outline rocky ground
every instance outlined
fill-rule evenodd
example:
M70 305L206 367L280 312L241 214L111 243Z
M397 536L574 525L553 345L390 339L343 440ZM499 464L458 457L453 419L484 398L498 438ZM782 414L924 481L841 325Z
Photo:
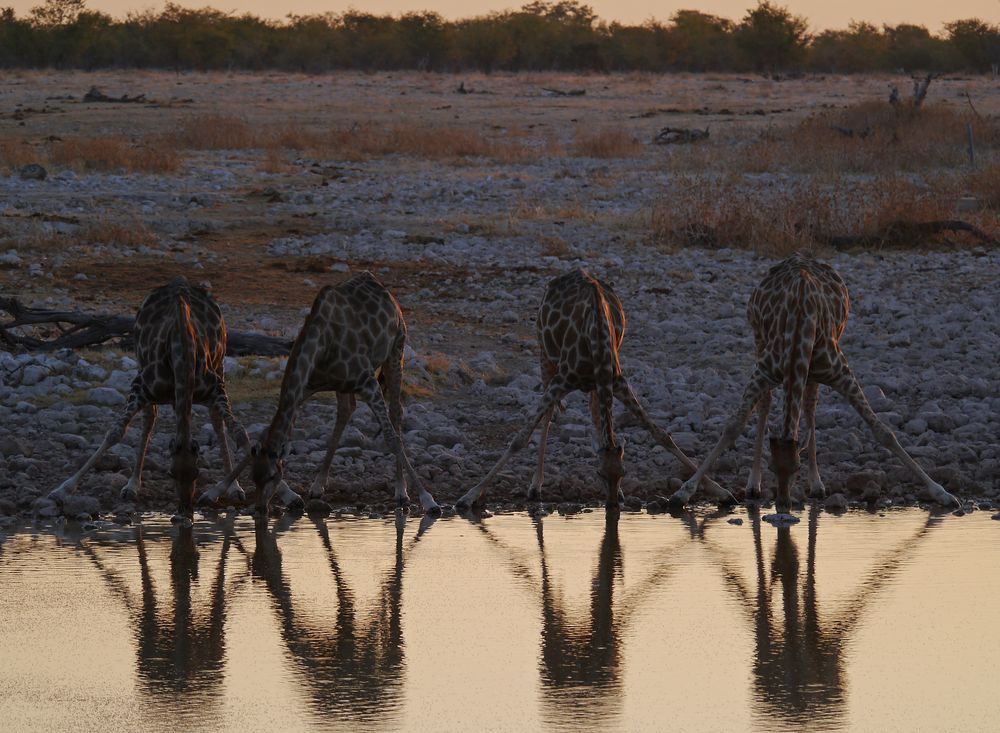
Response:
M192 153L173 175L95 173L54 166L45 180L23 180L14 170L0 178L0 290L36 306L132 313L147 290L179 273L211 285L231 327L293 337L317 289L369 268L397 295L410 323L404 437L414 464L440 503L452 502L487 471L511 435L533 410L540 394L533 318L548 279L572 267L584 267L614 285L628 316L622 366L651 413L696 461L708 451L737 402L752 365L752 341L745 317L747 296L775 259L736 249L672 250L651 244L643 231L649 207L679 185L658 151L638 160L564 156L512 163L483 160L441 161L394 155L358 161L318 160L290 151L280 171L264 171L252 151ZM851 289L853 311L842 344L872 404L922 466L949 490L983 509L1000 496L1000 319L1000 252L965 247L939 251L821 254L837 268ZM71 474L98 444L121 407L137 365L129 354L113 350L57 353L0 352L0 513L60 512L40 498ZM920 485L874 438L842 398L823 390L818 415L820 465L829 493L886 504L921 501ZM138 506L119 507L118 494L133 466L137 427L82 482L78 498L61 509L67 515L174 508L165 454L173 418L165 408L151 446ZM568 509L600 498L586 399L574 394L550 430L545 498ZM391 501L391 465L367 408L357 410L334 464L325 501L332 505L378 507ZM635 507L671 492L685 476L679 463L622 413L616 421L626 442L626 493ZM243 356L227 360L227 375L236 413L254 436L273 414L284 360ZM286 478L304 492L322 458L337 407L330 395L308 403L296 423ZM90 119L70 111L31 118L28 132L4 118L3 136L38 135L77 124L105 132L116 122ZM512 460L488 499L517 500L528 487L536 457L533 446ZM713 471L720 484L740 491L749 469L752 426ZM147 228L147 242L95 241L80 234L97 218ZM221 464L207 415L196 411L205 487L220 478ZM89 78L43 77L21 99L86 84ZM397 81L387 81L382 92L366 92L382 105ZM204 78L193 103L209 106ZM663 102L643 97L635 109ZM163 75L143 78L167 88ZM620 99L610 109L622 118Z

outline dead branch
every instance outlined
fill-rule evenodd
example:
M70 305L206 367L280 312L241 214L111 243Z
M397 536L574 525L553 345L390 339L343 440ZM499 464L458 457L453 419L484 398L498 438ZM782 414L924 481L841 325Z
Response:
M131 345L135 317L106 314L90 314L79 311L59 311L27 307L15 298L0 298L0 310L10 315L11 319L0 324L0 343L9 348L19 347L34 351L53 351L65 348L75 349L98 346L115 339L123 348ZM265 356L282 356L289 354L291 342L285 339L249 332L229 331L227 354L234 356L258 355ZM46 338L48 334L30 335L23 333L24 327L47 327L46 332L57 331L58 335Z
M941 220L925 222L917 222L901 220L889 223L873 234L855 235L825 235L817 237L818 240L837 249L846 249L856 247L919 246L929 238L947 232L955 233L962 232L970 234L984 244L1000 247L1000 242L973 224L959 220Z
M914 91L913 106L915 109L920 107L926 97L930 83L936 76L929 72L923 79L913 78L913 85Z
M145 93L134 96L130 96L126 93L120 97L111 97L105 94L97 86L92 86L83 97L82 101L89 103L93 102L116 103L146 103Z
M652 142L659 145L678 144L691 143L709 138L709 131L707 127L703 130L699 129L678 128L672 127L664 127L655 135Z
M552 88L543 88L543 92L548 96L583 96L587 93L585 89L575 89L563 90Z

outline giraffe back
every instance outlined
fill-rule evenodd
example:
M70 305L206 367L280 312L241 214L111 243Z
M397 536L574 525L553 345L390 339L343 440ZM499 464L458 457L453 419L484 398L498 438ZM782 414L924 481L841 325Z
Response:
M183 277L177 277L169 283L152 291L141 304L137 314L134 330L136 350L142 387L148 399L155 403L172 403L174 399L178 356L181 352L194 363L194 401L210 400L223 378L223 364L227 343L226 327L219 306L205 289L191 284Z
M536 321L543 378L547 383L557 372L565 376L569 389L594 390L598 380L607 384L622 373L617 355L625 331L625 317L621 302L610 286L580 268L552 279L547 287Z
M771 268L749 299L747 315L754 334L758 365L767 376L780 384L793 376L788 371L794 368L793 350L806 356L805 368L821 371L838 345L849 311L849 298L846 286L837 272L829 265L817 261L807 254L797 253ZM805 335L807 343L795 343Z
M328 390L352 391L364 377L380 367L401 345L407 334L405 320L397 300L374 275L365 271L337 285L324 287L315 298L311 310L293 346L290 362L304 360L309 366L308 391ZM294 371L289 369L286 376Z

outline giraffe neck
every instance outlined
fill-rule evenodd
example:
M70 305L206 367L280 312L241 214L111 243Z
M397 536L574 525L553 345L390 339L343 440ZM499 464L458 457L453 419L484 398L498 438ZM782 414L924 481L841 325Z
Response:
M296 410L304 399L313 365L303 352L311 354L314 350L303 347L306 340L303 336L309 331L307 322L292 349L282 382L277 409L263 441L263 448L276 450L285 444L292 430Z

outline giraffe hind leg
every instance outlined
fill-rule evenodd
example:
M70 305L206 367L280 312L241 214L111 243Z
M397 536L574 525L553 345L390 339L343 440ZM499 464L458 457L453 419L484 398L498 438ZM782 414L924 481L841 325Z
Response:
M225 472L227 476L232 473L233 467L232 455L228 441L226 427L226 420L223 411L214 403L209 409L211 420L218 439L220 452ZM242 503L246 498L245 492L236 478L225 489L226 496L230 501Z
M826 490L821 478L818 466L817 457L816 412L819 399L819 383L811 382L807 385L804 400L804 418L809 435L806 450L809 463L809 473L810 497L818 499L826 498Z
M764 390L757 405L758 415L758 421L755 439L753 460L746 490L747 498L755 500L761 498L763 446L768 430L768 420L771 403L771 390Z
M156 421L158 410L157 405L149 404L143 410L143 425L141 437L136 449L135 462L132 474L129 480L120 492L121 501L134 501L137 497L138 493L141 488L141 475L152 431Z
M308 492L311 498L318 498L323 495L328 479L331 466L344 431L355 409L356 401L353 394L345 393L337 393L337 410L336 421L328 445L328 449L320 468Z
M744 391L741 404L727 423L719 440L695 472L670 498L671 503L677 505L686 504L694 494L700 481L711 468L720 455L733 444L744 428L754 407L759 401L764 391L770 389L770 383L760 369L755 369L750 381Z
M421 505L426 513L433 514L440 514L440 508L417 475L408 458L402 441L392 424L387 407L377 380L372 374L360 387L358 393L364 401L368 404L380 426L382 435L390 450L401 464L411 486L417 489ZM402 499L397 494L397 503Z

